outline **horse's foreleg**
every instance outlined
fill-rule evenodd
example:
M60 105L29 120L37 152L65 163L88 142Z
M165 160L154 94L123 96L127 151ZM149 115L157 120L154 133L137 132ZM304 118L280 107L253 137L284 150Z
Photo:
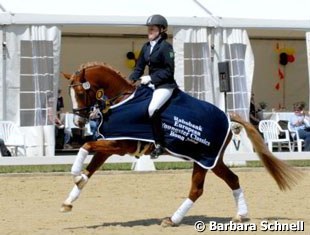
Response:
M109 141L101 140L103 141L89 142L84 144L80 150L73 165L72 169L72 173L74 176L74 182L75 184L68 197L62 205L61 210L63 212L67 212L72 210L72 204L79 196L83 187L85 186L88 180L93 174L106 160L110 155L115 154L123 155L128 152L134 152L135 146L133 141ZM81 173L82 171L83 164L87 155L92 151L96 152L91 161L84 172L85 173Z
M88 178L89 177L84 174L82 174L83 165L86 158L89 153L89 152L93 151L93 145L86 143L80 148L78 153L73 164L71 168L71 174L73 175L73 179L74 183L78 186L78 189L81 189L87 182Z
M80 195L82 190L88 181L88 180L92 175L106 160L109 156L104 154L100 152L97 152L93 157L87 168L84 173L80 175L75 177L76 182L69 195L65 201L63 203L61 207L61 212L67 212L71 211L73 206L72 203L76 200L77 200Z
M85 147L84 149L83 146L79 149L79 151L71 168L71 173L73 176L77 176L81 175L82 167L83 169L83 164L86 158L89 153L89 152Z
M108 158L110 155L105 154L100 152L99 152L95 154L91 161L86 168L87 169L83 171L85 175L89 178L101 167Z
M198 164L194 163L193 171L192 176L192 183L188 198L186 199L172 216L172 217L166 219L162 221L162 226L166 227L169 226L174 226L179 224L182 220L186 214L194 204L195 201L203 194L203 190L204 182L207 171L208 170L201 168Z
M71 169L71 173L74 177L79 176L81 175L83 167L83 164L87 156L90 152L103 152L103 153L111 155L111 154L118 153L124 144L123 143L119 141L114 141L101 140L97 141L94 141L85 143L79 150Z
M71 174L74 176L80 176L82 171L84 162L88 154L93 151L97 151L96 150L98 143L101 143L98 141L94 142L88 142L83 145L79 150L79 151L71 168Z
M83 164L89 152L86 148L80 147L79 151L71 168L71 174L73 175L73 179L75 184L65 201L62 204L60 210L62 212L70 212L72 209L72 204L79 196L83 187L84 187L87 182L88 178L85 174L81 174L82 168L83 168Z

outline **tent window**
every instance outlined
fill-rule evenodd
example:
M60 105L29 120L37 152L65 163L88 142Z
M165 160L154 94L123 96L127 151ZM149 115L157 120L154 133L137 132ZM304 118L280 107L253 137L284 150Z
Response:
M248 100L247 85L245 69L245 61L246 45L238 43L231 44L225 44L225 54L226 56L225 60L230 62L230 75L232 91L227 93L227 111L238 111L238 113L243 113L246 117L248 114Z
M210 58L209 54L208 43L204 42L202 43L184 43L184 91L190 95L197 98L202 100L206 100L206 87L208 86L207 82L207 78L209 75L208 69L208 65Z
M52 111L55 104L53 90L53 83L54 71L53 67L54 63L53 52L53 41L21 41L20 74L20 114L21 126L31 126L48 125L52 124L53 119L49 117L50 111Z

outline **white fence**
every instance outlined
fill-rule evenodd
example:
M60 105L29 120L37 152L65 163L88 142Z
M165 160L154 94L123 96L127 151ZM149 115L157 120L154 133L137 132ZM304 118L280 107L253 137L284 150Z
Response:
M0 157L0 166L17 165L40 165L63 164L73 164L75 157L75 155L63 155L65 156L43 157ZM224 155L224 159L225 163L229 165L240 165L240 163L247 161L254 161L259 160L258 156L254 153L229 153ZM310 152L275 152L276 157L283 160L310 160ZM129 155L120 156L118 155L113 155L105 162L110 163L133 163L137 160L135 158ZM163 155L153 161L155 162L173 162L184 161L182 159L166 155ZM85 163L89 163L93 155L89 155L86 159Z

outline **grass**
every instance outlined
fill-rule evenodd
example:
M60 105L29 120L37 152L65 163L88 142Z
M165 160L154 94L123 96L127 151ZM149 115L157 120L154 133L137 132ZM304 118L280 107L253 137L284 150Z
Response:
M310 160L289 160L285 162L289 163L287 164L297 167L309 167L310 165ZM263 167L263 164L259 161L248 161L247 163L247 167Z
M49 172L70 172L71 168L71 165L34 165L32 166L0 166L0 174L11 173L29 173L42 172L40 173ZM193 163L189 162L159 162L154 164L157 170L170 170L187 169L191 169ZM131 163L107 163L102 166L99 170L109 171L113 170L122 171L131 171ZM287 161L290 165L298 167L310 167L310 160L293 160L291 161ZM245 167L262 167L261 162L257 161L248 161Z

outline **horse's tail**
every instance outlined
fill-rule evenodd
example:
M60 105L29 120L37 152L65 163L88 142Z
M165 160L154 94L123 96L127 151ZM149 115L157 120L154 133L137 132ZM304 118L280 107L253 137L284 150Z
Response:
M263 138L254 126L250 123L244 120L237 114L230 114L231 120L240 124L245 128L247 135L251 141L254 148L259 157L263 164L266 168L269 173L274 179L281 190L291 189L292 186L297 184L297 180L299 179L302 174L299 170L287 164L283 161L275 157L269 150L264 142Z

